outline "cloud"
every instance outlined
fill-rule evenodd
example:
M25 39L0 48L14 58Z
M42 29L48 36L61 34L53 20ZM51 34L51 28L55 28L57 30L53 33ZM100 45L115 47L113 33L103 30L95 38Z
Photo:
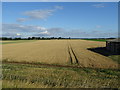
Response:
M110 30L102 31L104 30L94 30L86 31L83 29L68 29L70 30L58 27L48 28L47 28L40 26L30 25L14 24L3 24L2 27L3 25L2 35L6 37L30 37L34 36L41 37L77 37L75 38L82 37L80 38L85 37L116 37L118 36L118 32L116 31L117 32L113 31L115 32L110 32Z
M50 32L51 36L52 35L58 36L63 34L64 32L65 34L65 29L61 28L57 27L59 28L50 28L49 27L48 32Z
M89 35L92 37L117 37L117 31L115 32L110 32L109 30L103 31L98 30L94 30L94 31L89 32ZM94 34L93 35L93 33L94 33Z
M87 38L91 37L89 38L93 37L97 38L97 37L101 38L99 37L117 37L117 32L113 31L115 32L111 32L108 30L104 31L100 30L93 30L87 31L79 29L73 29L75 30L70 30L66 32L64 32L64 36L68 37L72 37L79 38L77 37L82 38Z
M100 8L104 8L106 6L103 4L95 4L91 6L94 6L92 7Z
M19 18L18 17L17 22L24 22L28 20L25 18Z
M47 29L44 27L31 25L27 25L15 24L3 24L2 27L3 25L2 32L3 36L10 36L8 37L12 36L10 37L21 36L22 37L23 35L23 37L27 35L31 35L41 33L42 35L46 35L47 34L48 36Z
M23 12L23 15L27 16L27 18L19 18L18 17L17 22L24 22L28 20L36 20L34 19L38 20L36 19L45 20L50 16L52 16L54 12L58 10L62 10L63 8L63 6L54 6L54 8L52 9L38 10L34 10Z
M36 33L31 36L43 37L50 36L50 33L47 31L43 31L45 32Z
M17 36L21 36L21 34L20 33L16 33Z
M63 8L63 6L55 6L56 11L58 8L58 10L62 10Z
M39 36L37 37L42 36L50 36L50 33L47 31L42 31L44 32L40 32L36 34L33 35L35 36Z
M32 11L23 12L25 13L23 14L27 16L31 19L43 19L47 18L47 17L52 15L53 11L54 10L34 10Z
M29 25L15 24L5 24L1 25L4 27L2 28L3 34L2 32L3 36L13 37L18 36L24 37L35 36L43 37L44 36L57 36L55 37L59 36L63 36L63 35L65 32L66 31L62 28L46 28L41 26Z
M14 24L4 24L2 25L3 31L4 32L41 32L46 30L46 28L44 27L32 25L28 25Z
M103 26L99 25L96 25L96 28L101 28Z
M89 36L89 33L84 31L85 30L78 29L74 29L66 32L67 37L82 37Z
M19 35L16 35L19 33L11 32L3 32L2 35L2 37L19 37Z

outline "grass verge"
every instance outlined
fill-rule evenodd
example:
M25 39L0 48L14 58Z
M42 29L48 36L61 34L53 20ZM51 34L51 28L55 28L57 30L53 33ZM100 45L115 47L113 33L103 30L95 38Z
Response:
M107 57L111 58L113 61L115 61L120 64L120 55L111 55Z
M0 44L8 44L19 43L32 42L37 40L12 40L10 41L4 42L0 42Z
M81 68L74 68L56 67L50 67L37 65L23 64L13 64L3 63L2 68L3 66L3 88L120 88L120 86L118 82L118 77L120 74L120 70L104 69L99 69Z
M105 42L108 40L106 39L81 39L84 40L94 41L98 41Z

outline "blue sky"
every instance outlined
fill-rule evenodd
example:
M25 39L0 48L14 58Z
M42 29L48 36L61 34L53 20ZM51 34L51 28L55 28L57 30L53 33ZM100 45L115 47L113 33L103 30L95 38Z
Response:
M82 38L95 37L117 37L118 29L118 3L116 2L55 2L15 2L4 2L2 3L2 7L3 13L2 11L3 21L2 19L3 27L3 36L12 37L30 37L34 36L47 37L53 37L51 36L58 37L72 37L79 38L84 37Z

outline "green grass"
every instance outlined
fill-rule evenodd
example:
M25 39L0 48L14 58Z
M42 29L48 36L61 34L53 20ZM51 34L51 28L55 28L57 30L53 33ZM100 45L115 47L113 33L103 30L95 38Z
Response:
M3 88L120 88L120 86L118 82L118 75L120 75L120 71L119 70L105 69L100 69L82 68L70 68L54 67L50 67L37 65L23 64L13 64L3 63L2 67L3 69Z
M115 61L120 64L120 55L110 55L112 56L107 56L110 58L114 61Z
M85 40L96 41L106 42L107 39L82 39Z
M8 40L8 42L1 42L0 44L8 44L19 43L32 42L37 40L10 40L12 41Z

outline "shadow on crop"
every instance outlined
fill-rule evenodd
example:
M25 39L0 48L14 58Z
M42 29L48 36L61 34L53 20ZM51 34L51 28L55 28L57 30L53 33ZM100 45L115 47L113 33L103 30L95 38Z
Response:
M105 48L107 47L98 47L94 48L86 48L89 50L102 55L107 56L116 55L120 55L119 53L115 53L110 51Z

